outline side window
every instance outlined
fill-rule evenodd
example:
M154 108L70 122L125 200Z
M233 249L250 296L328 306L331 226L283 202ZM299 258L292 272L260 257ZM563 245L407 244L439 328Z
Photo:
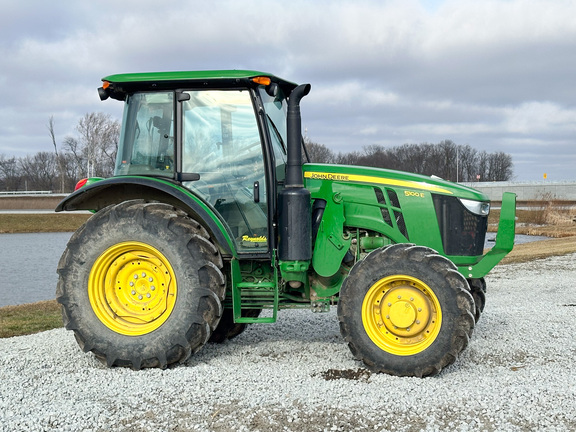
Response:
M234 90L227 91L213 90L205 91L189 91L190 99L183 103L182 160L182 168L184 172L198 173L201 180L185 183L185 185L202 197L216 209L227 223L236 240L238 251L267 250L267 234L268 230L265 173L261 140L254 110L249 92ZM260 192L255 196L257 188ZM259 188L254 187L255 182Z
M276 97L268 95L262 87L260 90L260 96L262 100L267 114L266 121L272 143L275 158L276 170L276 179L278 183L282 183L285 178L286 154L286 144L287 140L286 127L286 114L287 108L286 101L280 89L278 89L279 93Z
M124 123L122 141L119 147L122 151L117 154L115 175L145 174L151 174L172 177L173 173L174 149L173 92L160 92L158 93L137 93L130 96L125 108L123 123Z

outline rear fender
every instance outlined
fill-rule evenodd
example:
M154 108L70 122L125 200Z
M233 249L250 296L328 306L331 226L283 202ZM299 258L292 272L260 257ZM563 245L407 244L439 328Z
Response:
M83 210L98 211L110 205L133 199L143 199L147 201L157 201L172 205L184 211L194 219L203 225L218 244L223 255L236 256L236 251L231 235L227 230L226 226L215 211L208 205L182 186L165 180L140 177L115 177L92 183L79 189L62 200L55 209L55 212Z

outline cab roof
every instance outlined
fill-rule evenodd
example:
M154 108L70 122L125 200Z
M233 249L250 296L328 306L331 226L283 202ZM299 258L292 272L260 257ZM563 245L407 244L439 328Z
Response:
M298 85L266 72L250 70L205 70L203 71L187 71L153 72L117 74L107 76L102 79L106 87L111 87L112 92L119 96L138 91L144 91L193 87L211 88L242 87L258 85L252 79L258 77L265 77L270 78L271 82L276 83L288 95Z

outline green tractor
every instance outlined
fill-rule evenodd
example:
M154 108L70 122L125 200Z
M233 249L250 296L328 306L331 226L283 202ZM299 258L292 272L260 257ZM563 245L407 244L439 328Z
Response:
M66 328L73 331L81 348L109 365L137 369L183 363L208 342L223 342L240 334L251 323L274 323L280 309L304 308L326 313L335 304L342 336L355 357L372 370L400 376L430 376L450 365L465 348L486 301L484 276L514 247L515 194L503 193L498 235L494 247L484 255L484 244L490 205L487 196L473 189L433 177L382 169L310 163L303 163L300 101L310 90L310 84L298 85L265 72L234 70L123 74L106 77L99 91L101 100L111 98L126 102L114 176L106 179L92 178L79 182L77 190L61 202L55 211L91 210L94 214L71 238L58 266L59 279L57 293Z

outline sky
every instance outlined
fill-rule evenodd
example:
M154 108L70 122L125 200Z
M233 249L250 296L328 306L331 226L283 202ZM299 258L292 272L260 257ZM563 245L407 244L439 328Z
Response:
M341 1L315 0L223 0L199 1L101 0L97 2L77 0L0 0L0 155L20 157L40 151L54 151L47 127L51 115L54 119L57 144L61 145L66 136L73 135L79 119L88 112L105 112L120 120L123 104L110 99L102 103L96 93L103 77L114 73L219 69L250 69L269 72L294 82L312 84L312 91L301 103L304 130L308 138L337 152L350 152L373 144L393 147L408 143L436 143L446 140L487 152L501 151L512 155L515 181L550 181L576 181L576 2L569 0L358 0Z

